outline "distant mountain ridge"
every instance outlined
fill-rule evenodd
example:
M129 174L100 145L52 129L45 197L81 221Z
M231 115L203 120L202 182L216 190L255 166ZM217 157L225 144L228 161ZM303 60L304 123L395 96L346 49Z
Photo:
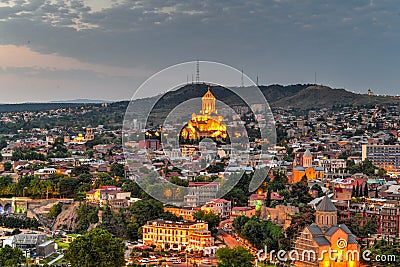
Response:
M109 103L116 102L114 101L107 100L89 99L74 99L70 100L61 100L51 101L48 103L62 103L83 104L94 104Z
M327 86L315 85L308 85L295 92L286 95L282 97L271 99L270 95L271 89L267 87L263 92L272 107L290 107L301 110L307 110L315 108L317 109L322 108L331 108L335 106L371 106L379 104L382 105L400 105L400 98L393 96L381 96L362 94L358 94L347 91L344 89L333 89Z
M287 108L293 108L299 110L303 110L329 108L336 106L372 106L377 104L394 105L400 105L400 98L392 96L380 96L354 93L341 89L335 89L325 86L309 84L283 85L274 84L266 86L258 86L267 100L272 109L280 107ZM118 107L119 112L124 113L129 101L121 101L112 103L111 101L83 99L69 100L54 101L47 103L0 104L0 112L40 111L62 108L74 107L93 104L98 105L102 103L109 103ZM202 96L207 90L208 84L188 84L174 91L167 92L156 106L162 113L168 112L168 107L174 107L186 100ZM229 103L237 103L237 97L233 96L227 88L211 86L211 90L217 99ZM154 97L135 100L137 105L146 106L153 102ZM238 88L239 91L248 89L248 87ZM103 112L107 112L106 108ZM113 112L117 111L113 108Z
M283 108L293 108L299 110L303 110L329 108L341 106L372 106L377 104L390 105L400 105L400 98L393 96L380 96L364 94L358 94L341 89L334 89L326 86L311 84L300 84L284 86L275 84L276 85L260 86L259 87L272 109L280 107ZM162 101L155 106L164 111L166 106L175 106L186 100L202 96L207 91L208 85L204 84L193 85L189 84L177 90L168 92L162 97ZM219 100L235 105L239 103L237 96L232 94L231 91L219 86L212 86L211 90L215 97ZM240 93L242 89L247 91L249 87L236 88ZM141 100L136 100L140 102Z

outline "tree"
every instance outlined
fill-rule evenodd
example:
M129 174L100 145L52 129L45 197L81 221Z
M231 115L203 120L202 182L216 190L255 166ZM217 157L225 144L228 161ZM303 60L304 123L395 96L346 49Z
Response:
M291 192L292 193L291 196L293 199L298 201L298 203L302 203L306 204L310 202L312 199L309 193L309 190L307 182L307 178L306 176L302 176L304 177L298 182L294 184L293 184Z
M266 201L265 203L266 207L270 207L271 203L271 190L269 187L267 191Z
M122 240L118 238L113 238L110 233L103 229L97 228L77 238L70 246L65 256L72 266L77 267L121 267L125 265L124 253L125 251L125 246Z
M354 196L357 197L359 197L359 185L358 181L356 181L357 185L356 183L355 193Z
M234 219L233 224L232 224L235 230L240 233L243 231L244 226L250 219L250 218L244 215L240 215Z
M25 263L26 260L21 250L17 248L12 248L8 245L1 249L0 250L0 266L9 267L13 267L20 266L20 264Z
M324 194L322 189L318 184L314 184L311 188L311 190L316 190L318 192L318 196L316 197L322 197Z
M356 189L354 185L353 184L352 191L351 197L352 195L352 197L356 197Z
M141 198L142 192L144 192L140 186L134 181L130 180L127 180L122 187L122 190L125 192L131 192L131 197Z
M70 198L74 198L79 187L78 180L74 178L65 178L60 180L60 194L64 197Z
M218 250L216 255L219 261L218 266L219 267L249 267L253 266L254 257L249 251L242 247L238 247L234 248L224 247L226 248L221 248Z
M0 162L4 161L3 160L3 157L1 153L0 154Z
M11 171L12 168L12 164L9 162L5 162L4 165L4 170L7 171Z
M78 223L76 228L76 232L79 233L85 233L91 224L97 223L99 221L98 214L98 210L96 207L84 204L81 204L78 209L77 211L77 215Z
M80 176L82 174L90 174L90 169L88 165L81 165L74 167L71 172L72 175L75 176Z
M179 186L188 187L189 183L189 181L188 180L184 180L176 176L172 176L170 179L170 181L171 183Z
M363 193L364 197L369 197L369 193L368 184L366 184L364 188L364 192Z
M208 223L209 230L213 232L218 226L221 220L220 216L212 212L206 212L202 210L198 211L199 212L194 213L193 217L194 219L204 221Z
M124 165L117 163L111 165L110 170L112 176L124 177Z
M139 201L138 201L131 205L128 209L131 215L129 222L126 229L128 238L131 239L136 239L141 237L141 227L148 221L156 219L164 219L174 221L180 220L180 218L168 212L164 212L163 204L159 201L152 199L144 199Z
M294 240L296 236L300 234L300 233L304 228L304 227L313 223L314 223L315 219L315 210L309 206L305 206L301 211L300 214L293 215L292 218L290 226L286 229L285 234L289 240Z
M361 183L358 194L359 197L362 197L363 195L363 188Z
M376 234L377 227L372 220L368 218L364 218L359 214L356 215L350 219L350 218L343 219L339 222L347 225L353 234L360 238L365 238L372 234Z

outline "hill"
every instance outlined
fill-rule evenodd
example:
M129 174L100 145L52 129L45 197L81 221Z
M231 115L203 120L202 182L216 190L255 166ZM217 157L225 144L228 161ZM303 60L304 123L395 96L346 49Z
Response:
M280 107L282 108L289 107L302 111L316 108L316 109L337 107L344 106L360 106L387 105L400 105L400 98L392 96L379 96L363 94L358 94L347 91L344 89L335 89L325 86L306 84L298 84L285 86L279 85L259 86L259 87L272 109ZM166 93L157 103L154 107L154 114L168 114L168 110L189 99L201 97L207 91L208 85L204 84L199 84L195 85L189 84L177 90ZM211 90L215 97L219 100L224 102L229 105L244 105L243 101L229 90L219 86L212 86ZM236 88L239 93L249 89L249 87ZM136 100L139 102L144 101L148 103L149 98L142 100Z
M107 105L95 104L56 103L0 104L0 113L26 111L46 111L61 108L72 109L70 113L58 116L46 117L41 117L34 120L25 121L21 120L16 123L0 123L0 134L12 133L16 133L18 129L41 128L45 128L62 125L67 128L72 127L81 128L90 125L94 126L103 125L107 128L117 129L122 127L123 120L129 101L119 101ZM324 86L318 86L307 84L299 84L286 86L278 85L260 86L260 89L268 101L273 111L277 108L292 108L300 112L312 109L317 109L348 106L365 106L369 107L377 104L382 105L400 105L400 98L391 96L373 96L357 94L341 89L334 89ZM172 108L187 100L203 96L209 86L205 84L194 85L190 84L183 87L177 90L168 92L157 102L152 111L149 121L159 124L170 112ZM231 106L244 105L240 98L228 90L222 87L212 87L211 90L217 99L222 101ZM131 117L135 118L141 117L141 112L154 103L154 98L145 98L136 100L136 110L138 112ZM89 112L81 114L78 110L82 107L86 107ZM237 90L248 90L248 86ZM182 114L182 116L188 116L188 114Z
M306 110L316 108L331 108L335 106L372 106L377 104L384 105L400 104L400 98L391 96L381 96L357 94L341 89L334 89L324 86L318 86L312 85L304 88L293 94L285 96L274 101L269 102L272 107L290 107L301 110ZM263 93L268 99L268 88Z
M22 112L29 111L27 112L33 111L31 112L38 111L44 111L60 109L65 108L72 108L79 107L85 105L82 103L23 103L19 104L0 104L0 112Z

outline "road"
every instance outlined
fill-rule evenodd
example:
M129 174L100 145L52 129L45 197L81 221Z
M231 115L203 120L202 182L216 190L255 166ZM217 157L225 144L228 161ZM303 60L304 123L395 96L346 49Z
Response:
M177 267L186 267L186 266L190 267L194 266L192 264L192 259L188 259L188 263L184 262L183 262L179 264L173 264L172 262L162 263L162 266ZM210 263L204 264L206 263L202 263L201 262L200 267L206 267L215 266L218 264L218 260L216 259L209 259ZM194 262L198 263L198 259L193 259Z
M224 241L224 242L228 247L233 248L240 246L244 246L239 242L232 236L224 232L221 232L221 235Z
M49 261L48 265L53 265L51 264L55 263L64 257L64 254L60 254L59 256L50 262Z

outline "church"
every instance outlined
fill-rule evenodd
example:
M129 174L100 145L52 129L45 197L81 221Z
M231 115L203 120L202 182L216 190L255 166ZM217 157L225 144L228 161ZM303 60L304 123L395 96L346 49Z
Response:
M306 176L308 181L309 180L313 180L321 178L323 178L325 173L323 168L319 166L313 166L313 156L310 151L308 148L301 156L300 165L295 158L293 165L293 173L292 178L289 182L295 183L299 182L304 177L302 176Z
M204 138L209 138L215 141L226 141L228 135L226 129L226 125L222 123L223 117L218 115L216 107L216 99L210 90L208 86L208 90L202 98L202 108L199 114L192 113L192 119L185 126L181 131L180 136L183 141L199 141Z
M316 208L316 218L314 223L306 227L296 239L294 248L296 260L293 266L300 267L356 267L360 266L360 247L355 237L351 232L346 225L337 223L337 209L329 198L325 196Z

